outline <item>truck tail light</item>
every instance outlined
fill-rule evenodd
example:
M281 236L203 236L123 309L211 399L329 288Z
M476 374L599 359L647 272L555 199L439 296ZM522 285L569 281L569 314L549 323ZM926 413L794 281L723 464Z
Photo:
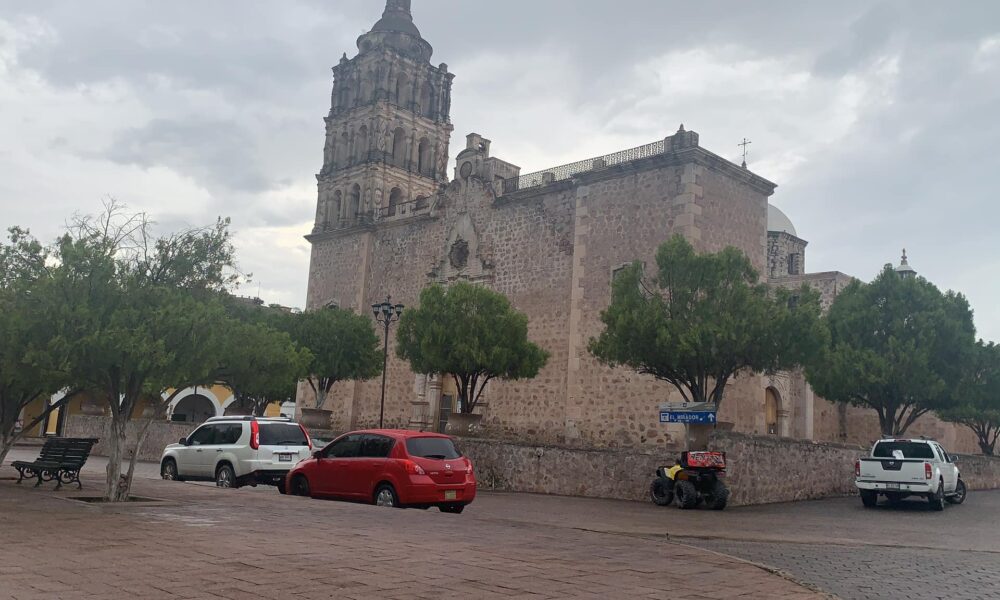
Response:
M931 463L925 463L925 477L928 481L929 480L931 479L933 474L932 472L932 468L930 464Z
M313 444L311 438L307 429L303 425L299 424L301 430L307 441L307 445L311 451L313 448Z
M259 423L255 420L251 421L250 438L250 447L255 450L259 449L260 445L260 436Z
M860 460L856 460L855 465L855 473L856 477L860 477L861 473L861 465Z
M421 466L410 460L403 461L403 465L407 473L411 475L426 475L425 470Z

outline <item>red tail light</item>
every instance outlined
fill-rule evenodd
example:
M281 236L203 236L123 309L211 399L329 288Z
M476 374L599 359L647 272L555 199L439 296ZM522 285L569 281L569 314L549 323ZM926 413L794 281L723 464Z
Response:
M303 425L299 424L299 426L307 441L307 445L311 451L313 449L313 445L308 431Z
M259 449L260 443L260 436L259 423L255 420L251 422L251 426L250 447L255 450Z
M410 460L405 460L407 461L403 461L403 465L407 473L413 475L426 475L425 470L421 466Z
M933 475L932 470L930 463L925 463L925 478L929 480L931 479Z
M861 465L860 460L857 460L855 464L855 475L860 478L861 472Z

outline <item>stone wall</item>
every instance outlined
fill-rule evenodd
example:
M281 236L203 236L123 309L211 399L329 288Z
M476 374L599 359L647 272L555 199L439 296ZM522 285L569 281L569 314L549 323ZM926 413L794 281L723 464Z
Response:
M676 453L613 449L589 450L543 445L524 445L491 440L461 439L458 446L473 461L482 489L642 501L647 501L648 488L657 467L677 457ZM727 476L732 493L731 504L736 506L805 500L854 494L854 464L856 459L867 454L868 450L861 446L811 442L719 431L711 437L711 449L727 452L729 466ZM1000 489L1000 459L977 456L960 456L958 464L970 490Z
M165 421L156 421L150 427L144 444L139 454L139 460L158 462L166 445L177 443L180 438L188 436L197 426L192 424L173 423ZM99 442L91 452L97 456L107 456L108 452L107 441L110 437L111 417L77 415L73 415L67 418L63 433L65 437L78 438L99 438ZM138 432L144 421L131 421L127 428L127 441L129 449L134 446Z

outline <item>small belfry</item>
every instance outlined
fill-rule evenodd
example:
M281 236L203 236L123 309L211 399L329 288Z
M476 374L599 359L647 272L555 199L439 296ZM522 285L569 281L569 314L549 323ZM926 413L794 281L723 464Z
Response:
M453 129L450 120L452 76L445 63L434 67L430 62L434 49L421 35L413 20L410 0L387 0L382 17L369 31L357 38L358 54L349 60L345 55L333 69L334 79L330 112L326 119L326 137L323 166L318 176L318 202L314 234L354 227L363 227L418 207L425 208L440 186L448 181L447 171L450 136Z

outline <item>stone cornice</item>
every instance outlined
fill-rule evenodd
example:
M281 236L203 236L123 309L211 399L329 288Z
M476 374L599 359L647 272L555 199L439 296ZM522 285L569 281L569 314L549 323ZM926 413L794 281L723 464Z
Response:
M529 199L573 188L580 185L588 185L616 179L659 168L694 163L721 173L746 185L766 196L771 196L778 185L700 147L690 147L603 168L582 172L574 175L569 179L557 181L546 185L534 186L503 195L498 201L510 202Z
M360 224L338 229L309 234L303 237L308 241L313 244L324 241L359 234L374 232L377 227L373 224Z

